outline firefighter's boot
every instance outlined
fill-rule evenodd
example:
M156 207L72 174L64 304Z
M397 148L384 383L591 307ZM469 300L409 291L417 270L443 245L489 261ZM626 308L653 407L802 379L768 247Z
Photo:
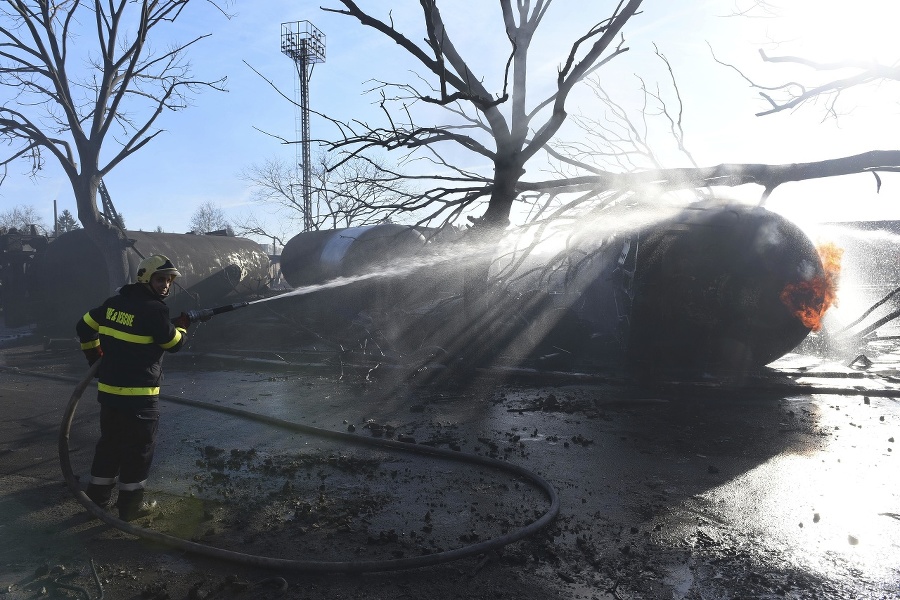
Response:
M149 503L144 501L144 489L137 490L120 490L117 501L117 505L119 512L119 518L124 521L132 521L150 515L156 510L158 505L155 501Z
M89 483L85 492L89 499L98 506L105 509L109 507L114 484L104 485Z

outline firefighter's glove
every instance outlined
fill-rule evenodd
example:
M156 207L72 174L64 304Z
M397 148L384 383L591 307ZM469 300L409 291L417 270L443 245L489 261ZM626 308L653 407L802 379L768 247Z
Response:
M187 330L191 324L191 321L187 313L182 312L179 316L172 320L173 325L177 327L182 329Z
M92 366L104 355L100 346L96 346L91 348L83 349L83 352L88 362L89 366Z

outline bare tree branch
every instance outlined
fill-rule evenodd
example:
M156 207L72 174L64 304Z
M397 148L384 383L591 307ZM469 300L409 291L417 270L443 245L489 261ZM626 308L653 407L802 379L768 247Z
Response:
M762 48L758 51L763 61L770 64L793 65L806 68L809 72L809 77L816 83L788 80L766 85L750 77L733 65L719 60L711 49L715 61L735 71L765 100L770 107L755 114L759 117L796 109L806 104L821 101L825 107L825 118L839 118L838 104L843 92L861 86L900 81L900 64L896 62L889 65L873 60L846 60L823 62L806 57L790 55L770 56ZM746 9L733 15L745 18L752 17L760 13L767 18L777 18L780 14L779 7L773 3L757 0ZM828 11L843 10L838 6L824 6L817 10ZM842 72L831 76L827 73Z
M864 173L900 172L900 150L885 151L871 151L856 155L812 162L775 165L726 163L710 167L660 169L629 173L607 173L535 182L521 182L517 188L522 191L539 191L572 192L622 190L638 191L650 187L667 191L713 186L733 187L746 184L757 184L770 191L784 183Z

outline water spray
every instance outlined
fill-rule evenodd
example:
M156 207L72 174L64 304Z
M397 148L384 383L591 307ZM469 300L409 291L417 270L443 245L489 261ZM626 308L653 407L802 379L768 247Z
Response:
M193 309L185 312L191 324L207 321L216 315L242 308L255 304L288 297L308 294L321 290L339 287L376 277L381 277L387 274L383 273L372 273L351 277L340 277L320 284L305 286L274 296L220 306L215 308L199 309ZM411 269L403 269L407 271Z
M339 277L319 284L304 286L295 289L278 295L255 300L235 303L207 309L193 309L185 312L191 323L206 322L214 316L223 313L246 307L255 304L289 297L309 294L317 291L339 287L374 278L405 274L423 265L416 264L399 269L369 273L361 275L348 277Z

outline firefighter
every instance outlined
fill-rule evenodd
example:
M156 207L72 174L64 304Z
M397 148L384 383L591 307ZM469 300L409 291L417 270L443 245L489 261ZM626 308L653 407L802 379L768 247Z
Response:
M156 505L144 502L144 489L155 450L159 416L158 398L162 373L161 365L164 352L177 352L184 345L190 320L184 312L172 322L165 301L173 282L180 274L175 266L165 255L152 255L138 265L135 283L125 285L101 305L88 311L75 326L82 349L90 365L103 358L98 371L98 401L100 405L100 437L96 446L86 493L95 504L105 508L110 505L113 488L118 484L117 507L121 520L130 521L149 514Z

